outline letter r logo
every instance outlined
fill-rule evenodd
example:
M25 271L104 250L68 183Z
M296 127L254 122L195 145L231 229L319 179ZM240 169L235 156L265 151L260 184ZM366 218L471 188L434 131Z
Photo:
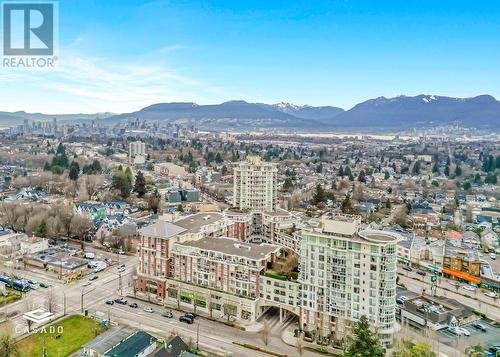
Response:
M4 2L2 6L3 42L3 56L50 56L54 54L54 3L44 3Z

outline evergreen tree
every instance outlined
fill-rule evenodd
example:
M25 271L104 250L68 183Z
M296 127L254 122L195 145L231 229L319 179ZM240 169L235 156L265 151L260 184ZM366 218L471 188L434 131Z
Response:
M361 170L358 176L358 181L364 183L366 183L366 175L364 170Z
M183 208L182 204L180 204L178 205L176 210L179 212L184 212L184 208Z
M313 194L312 202L314 205L318 205L319 203L326 202L326 197L325 192L322 186L318 183L316 186L314 196Z
M349 339L347 350L344 352L343 357L383 357L385 353L384 348L380 344L378 336L370 330L369 321L365 315L362 315L359 321L355 325L352 331L353 336Z
M228 171L228 170L227 166L223 165L221 169L221 175L223 175L223 176L227 175Z
M45 238L46 234L46 223L45 219L41 219L37 224L35 228L34 234L38 237L43 238Z
M344 177L344 170L342 165L341 165L338 172L338 176L340 177Z
M434 163L432 170L432 173L437 174L439 174L440 170L439 172L439 168L437 163L438 162Z
M51 171L51 165L47 162L45 162L43 170L46 171Z
M323 164L321 163L317 165L316 170L317 173L322 173L323 169Z
M461 165L457 165L455 168L455 176L458 177L462 175L462 170L460 166Z
M419 175L420 173L420 161L416 161L413 166L412 171L412 175Z
M56 153L59 155L66 155L66 151L64 145L62 143L58 143L60 144L58 145Z
M445 176L447 176L447 178L450 174L450 169L449 165L446 165L444 172Z
M158 213L159 206L161 201L161 196L156 188L155 191L151 194L150 195L148 201L148 206L149 210L156 214Z
M293 189L293 182L291 178L289 177L287 177L284 182L283 186L283 190L288 191L294 190Z
M345 195L344 199L341 204L341 209L342 213L351 213L353 209L351 200L349 195Z
M80 170L79 165L76 161L72 161L72 162L69 169L69 178L74 181L77 181L78 179Z
M384 175L384 179L387 180L390 178L390 175L388 171L385 171Z
M485 184L497 184L497 175L494 173L490 173L492 172L488 173L484 181Z
M224 161L220 153L218 151L215 157L215 162L218 164L224 163L222 162Z
M136 175L135 180L133 191L137 193L138 197L143 197L146 192L146 183L145 178L142 172L142 171L139 170Z

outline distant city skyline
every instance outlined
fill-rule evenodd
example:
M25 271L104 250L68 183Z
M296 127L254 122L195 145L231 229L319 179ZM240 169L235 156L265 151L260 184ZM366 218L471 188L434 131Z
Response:
M287 102L303 105L330 105L350 109L353 105L374 97L427 94L457 97L469 97L485 94L500 98L500 88L498 84L500 49L496 44L500 34L500 4L486 1L334 1L325 0L306 3L299 1L249 1L245 2L211 1L209 5L198 1L134 1L60 0L59 5L60 54L55 69L41 71L0 68L0 111L23 111L56 114L68 113L131 112L153 103L178 101L210 104L233 100L270 103Z

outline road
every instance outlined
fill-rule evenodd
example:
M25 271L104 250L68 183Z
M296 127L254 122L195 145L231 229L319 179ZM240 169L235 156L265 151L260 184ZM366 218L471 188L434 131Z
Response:
M484 313L490 318L500 322L500 308L498 305L498 299L494 299L485 295L480 289L476 288L475 291L471 291L461 288L465 284L459 283L458 289L454 284L458 282L439 276L436 291L437 296L443 296L449 298L454 299L463 304ZM410 272L398 269L399 281L405 285L410 290L421 294L423 289L425 289L426 293L430 293L431 284L430 281L430 273L423 277L419 275L414 271Z
M96 274L100 277L87 287L82 286L87 279L71 284L64 284L55 278L40 270L19 270L13 271L16 275L47 282L52 286L48 289L39 288L26 294L26 298L20 301L0 309L0 312L17 312L17 316L10 320L17 329L17 335L22 335L26 324L22 317L22 313L27 310L29 301L29 308L45 307L47 303L47 298L51 289L56 297L55 302L56 312L62 313L65 309L66 314L79 314L82 310L81 301L83 291L83 306L91 315L98 311L109 317L111 321L127 325L148 331L157 336L167 337L173 334L178 334L195 345L198 330L198 339L199 347L204 350L221 354L227 353L233 356L248 356L265 357L270 355L236 345L232 342L246 343L289 356L299 356L297 349L284 343L281 339L281 333L285 325L281 325L277 314L270 314L265 316L272 328L267 347L260 333L242 331L219 322L198 317L195 324L189 325L179 321L180 312L173 311L174 318L170 319L161 316L162 309L158 306L138 300L127 298L129 304L134 300L140 307L135 309L125 305L106 305L105 301L120 296L119 277L116 271L116 267L110 267L106 271ZM133 289L127 285L135 271L138 260L136 257L123 257L127 269L122 275L122 292L124 296ZM303 356L321 356L311 351L304 351ZM142 310L146 307L154 308L154 313L148 313ZM5 271L9 269L0 269Z

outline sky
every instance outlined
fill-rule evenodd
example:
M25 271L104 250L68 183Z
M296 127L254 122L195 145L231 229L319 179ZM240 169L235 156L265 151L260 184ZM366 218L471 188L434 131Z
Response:
M0 111L24 110L29 112L60 113L130 112L154 103L178 101L208 104L234 100L270 103L285 101L300 104L337 106L347 109L362 101L380 96L431 94L463 98L488 93L500 99L500 1L486 0L392 0L330 0L255 0L201 1L179 0L59 0L59 54L54 68L44 70L0 68Z

